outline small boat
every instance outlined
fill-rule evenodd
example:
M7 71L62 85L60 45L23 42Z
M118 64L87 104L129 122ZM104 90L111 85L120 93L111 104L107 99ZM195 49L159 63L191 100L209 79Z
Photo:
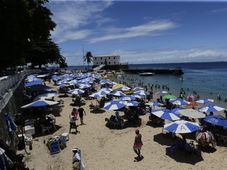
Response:
M139 73L140 76L153 76L155 74L151 72L147 72L145 73Z

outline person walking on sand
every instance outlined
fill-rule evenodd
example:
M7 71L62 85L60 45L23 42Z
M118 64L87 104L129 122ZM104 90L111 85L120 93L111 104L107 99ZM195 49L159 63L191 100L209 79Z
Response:
M137 155L136 159L138 159L142 158L141 152L142 144L143 146L142 140L142 136L137 128L135 131L136 134L134 142L133 149L134 151Z
M83 120L83 116L87 114L86 113L85 110L81 107L79 105L79 109L78 110L81 124L82 126L84 124Z
M76 131L76 134L78 132L76 122L76 118L73 112L72 111L69 117L70 124L69 133L71 133L71 129L73 129L73 127Z

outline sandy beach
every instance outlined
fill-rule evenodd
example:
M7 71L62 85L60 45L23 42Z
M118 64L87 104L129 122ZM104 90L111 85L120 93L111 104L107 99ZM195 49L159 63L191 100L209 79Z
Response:
M72 153L71 149L75 147L80 148L82 152L82 158L84 162L86 170L138 170L161 169L206 169L226 169L227 164L227 160L226 156L227 150L225 147L217 147L215 152L211 153L202 152L202 158L195 155L182 152L170 156L166 154L166 148L172 141L171 139L162 135L162 128L156 128L146 125L148 119L148 115L141 116L142 120L142 124L139 128L141 132L144 145L143 144L142 153L144 159L139 162L134 162L135 153L134 153L132 148L134 140L134 132L136 128L132 127L129 127L125 129L117 130L112 130L105 127L105 118L110 116L115 111L106 111L103 113L90 113L89 105L92 101L87 99L85 107L83 106L87 114L84 118L85 125L79 125L78 129L81 133L73 134L69 134L69 140L67 143L67 147L58 154L51 155L45 144L49 137L56 136L69 131L69 115L73 108L70 104L72 100L72 97L61 98L65 102L60 116L56 118L56 125L61 127L53 134L35 138L33 144L33 149L30 155L25 156L26 164L30 169L41 170L67 170L72 169ZM80 124L79 119L76 124Z

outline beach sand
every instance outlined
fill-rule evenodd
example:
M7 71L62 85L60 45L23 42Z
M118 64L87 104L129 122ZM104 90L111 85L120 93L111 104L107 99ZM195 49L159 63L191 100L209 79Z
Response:
M142 126L139 128L141 132L143 141L142 155L144 156L144 159L138 162L134 162L134 157L136 156L132 149L135 133L134 134L135 128L133 127L120 130L111 130L105 127L105 119L115 112L111 111L107 111L99 114L90 113L89 106L91 101L87 101L84 107L87 114L84 118L85 125L79 126L78 129L81 132L77 134L69 134L69 140L67 143L67 147L58 154L51 155L49 151L44 143L49 137L58 135L69 131L69 115L73 108L70 104L72 100L71 97L60 98L64 100L64 106L60 116L56 118L56 124L61 127L53 134L35 138L33 144L33 149L30 155L27 155L25 159L27 165L30 169L41 170L72 170L72 148L76 147L81 149L84 162L86 170L140 170L163 169L199 169L203 170L214 169L226 169L227 165L227 147L217 147L217 151L210 153L202 152L202 158L197 156L181 152L171 156L166 155L166 146L172 142L169 138L161 136L162 128L156 128L146 125L148 119L148 115L141 116L142 120ZM76 124L80 124L79 119Z

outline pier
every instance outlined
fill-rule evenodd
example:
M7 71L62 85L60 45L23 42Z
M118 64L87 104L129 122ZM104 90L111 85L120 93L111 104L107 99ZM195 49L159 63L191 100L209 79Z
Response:
M150 68L148 69L124 69L123 71L127 73L135 74L144 73L150 72L156 74L167 74L180 75L184 74L183 70L180 68Z

